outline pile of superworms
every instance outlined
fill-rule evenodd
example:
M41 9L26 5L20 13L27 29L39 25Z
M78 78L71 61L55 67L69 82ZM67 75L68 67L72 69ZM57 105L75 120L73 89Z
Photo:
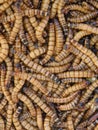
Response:
M0 0L0 130L98 130L98 0Z

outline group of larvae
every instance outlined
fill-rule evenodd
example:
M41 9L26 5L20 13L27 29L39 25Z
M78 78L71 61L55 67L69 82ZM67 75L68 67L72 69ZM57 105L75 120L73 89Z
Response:
M0 0L0 130L98 130L98 0Z

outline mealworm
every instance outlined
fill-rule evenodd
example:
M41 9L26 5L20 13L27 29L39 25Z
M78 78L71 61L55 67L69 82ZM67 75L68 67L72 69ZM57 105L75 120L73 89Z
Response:
M34 59L43 54L46 52L46 48L44 47L40 47L36 49L35 49L29 53L29 56L33 59Z
M62 14L62 9L65 3L65 1L63 0L61 0L59 4L58 5L57 15L60 23L63 29L65 36L67 34L66 21L66 20L63 13Z
M96 0L92 1L94 0L87 0L87 2L88 2L94 6L94 7L98 9L98 2Z
M92 46L96 44L97 41L98 43L98 35L94 35L91 39L90 44L90 46Z
M32 26L32 28L33 26L35 30L36 29L38 25L38 21L37 21L36 17L32 16L34 17L30 17L29 19Z
M95 89L96 87L97 89L98 84L98 80L97 80L93 82L86 91L82 97L81 96L80 102L84 102L85 103L88 99L89 97Z
M65 98L58 98L46 97L46 98L48 102L59 103L59 104L62 103L67 103L71 101L77 94L77 92L76 92L71 95Z
M27 58L27 56L22 53L17 52L18 53L16 53L18 57L19 55L19 57L23 62L25 64L31 68L31 70L35 70L39 73L41 73L45 75L45 76L50 78L56 82L59 83L59 81L56 75L55 77L54 74L52 74L40 65L34 62L31 62L33 61L29 58Z
M28 32L28 33L30 36L33 42L37 41L36 40L35 32L34 31L33 27L32 27L30 22L28 18L25 18L24 21L25 27Z
M21 113L21 109L23 108L19 107L18 107L14 113L13 116L13 123L16 129L17 130L22 130L22 126L18 119L19 114Z
M55 117L56 115L55 114L47 104L42 101L44 100L42 100L35 94L34 93L31 89L26 89L26 87L23 91L27 94L25 95L28 95L31 99L32 100L44 111L47 115L54 119L54 122L56 120Z
M10 93L7 89L5 85L5 70L3 68L1 71L1 84L2 90L4 94L4 95L8 101L12 106L14 106Z
M74 109L77 103L78 103L79 97L78 95L74 100L69 103L62 105L58 106L58 109L62 111L65 111Z
M69 63L67 64L66 64L62 66L50 67L45 67L45 69L53 73L60 73L65 71L68 70L69 66L70 68L70 63Z
M21 13L18 13L17 11L16 16L16 20L13 28L10 35L9 39L9 43L12 44L13 44L14 41L19 30L22 22L22 18Z
M52 23L50 23L49 30L49 41L46 55L45 56L42 60L41 62L40 60L40 64L45 64L47 61L48 63L48 61L54 53L55 41L55 35L54 24Z
M51 19L54 18L57 12L59 1L60 0L55 0L53 4L52 5L50 13L50 17Z
M29 44L28 43L27 38L26 40L26 35L25 34L23 25L21 25L21 30L20 28L19 36L21 40L21 42L25 45Z
M88 78L86 77L90 78L88 77L94 77L95 75L93 72L85 70L84 71L80 70L82 71L69 71L62 73L58 74L58 77L61 78Z
M42 0L41 6L41 10L46 12L46 10L47 12L49 7L50 1L50 0Z
M67 117L67 126L68 130L74 130L74 126L72 116L70 113Z
M88 49L84 47L76 42L74 42L74 46L78 49L81 50L81 52L90 57L93 62L96 66L97 68L98 66L98 61L97 63L98 59L97 56L91 51ZM73 44L73 39L72 42ZM77 45L78 45L78 46L77 47ZM82 50L82 49L83 49L84 50Z
M49 116L46 115L46 116L44 120L44 130L51 130L50 124L50 120L51 120Z
M78 42L80 39L87 35L90 35L91 33L92 32L84 31L80 31L76 33L74 37L74 40Z
M42 32L43 34L44 29L46 26L48 22L49 18L49 16L47 16L43 18L39 24L36 29L36 37L38 40L40 44L46 43L45 42L45 40L42 36Z
M1 115L0 116L0 125L1 123L0 128L1 130L5 130L5 124L3 119Z
M33 75L32 76L37 79L40 80L45 81L49 81L49 78L45 77L44 75L33 73Z
M97 72L97 68L92 61L90 57L89 57L85 54L83 53L75 47L71 46L70 47L69 51L71 52L82 59L88 66L88 68L89 66L91 70L95 72ZM92 66L93 66L93 67L92 68Z
M58 19L54 19L54 22L56 34L56 39L55 52L56 55L60 53L63 48L64 42L64 38L62 30L58 21L56 20Z
M1 5L0 6L0 13L2 13L4 11L12 4L14 0L12 0L8 1L10 0L6 1Z
M4 59L5 61L6 56L7 57L9 49L8 43L6 39L5 39L3 35L0 35L0 39L1 47L0 60L1 63Z
M6 130L10 130L12 123L13 111L13 109L11 105L12 104L8 104L7 113L7 117Z
M84 1L82 3L83 8L88 9L86 10L92 11L96 10L92 5Z
M41 109L40 109L38 106L36 110L37 112L37 123L39 130L43 130L44 127L43 126L42 113Z
M88 67L87 66L83 61L82 61L81 60L80 64L72 67L73 70L83 70Z
M7 99L4 97L0 102L0 110L2 110L5 106L7 103Z
M19 101L20 99L23 103L24 101L24 105L25 103L28 109L29 109L30 113L32 116L33 117L35 118L36 114L36 112L34 107L30 99L26 96L21 93L19 93L18 95Z
M5 60L7 68L6 77L5 81L6 79L5 84L8 84L11 79L11 75L13 70L12 63L10 58L6 58Z
M62 11L62 12L66 12L66 10L74 10L79 11L85 13L85 14L89 12L89 11L84 8L80 5L76 4L73 4L65 6L63 10Z
M33 4L35 8L37 8L39 4L40 1L38 0L33 0Z
M84 23L68 23L68 27L81 30L90 32L96 34L98 34L98 30L97 27L91 26Z
M83 81L85 82L82 82L75 84L72 86L64 90L62 94L63 97L69 94L79 90L83 89L87 87L89 83L87 81Z
M67 83L74 83L83 82L85 80L81 78L65 78L61 80L63 81L62 82L66 84Z
M83 16L74 18L68 18L68 21L78 23L84 22L89 20L90 19L91 19L97 16L98 15L98 11L94 11L96 12L89 13Z
M84 117L84 112L81 112L81 114L80 112L74 122L74 126L76 127L82 119L83 115Z
M49 67L55 67L53 66L57 67L55 66L61 66L71 62L74 58L75 56L72 54L70 54L70 55L61 61L59 62L54 62L56 61L48 63L45 65Z
M24 80L19 80L18 84L14 87L12 94L12 99L14 103L17 103L18 99L18 93L23 86L25 82Z

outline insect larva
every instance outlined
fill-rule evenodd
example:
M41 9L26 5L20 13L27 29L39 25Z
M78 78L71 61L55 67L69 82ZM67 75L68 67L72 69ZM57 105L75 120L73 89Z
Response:
M16 12L18 13L16 13L16 18L15 23L10 35L9 39L9 43L12 44L13 44L14 40L15 40L16 36L19 31L22 21L22 17L21 13Z
M35 8L37 8L40 2L39 0L33 0L33 4Z
M74 37L74 40L78 41L83 37L87 35L90 35L91 33L92 32L84 31L80 31L76 33Z
M42 10L36 9L27 9L24 11L24 15L27 16L31 17L36 16L43 16L44 17L48 15L48 13Z
M6 77L5 85L6 84L8 84L11 78L12 71L13 69L11 59L7 57L5 60L7 68Z
M31 124L25 120L21 120L23 121L20 121L22 126L27 130L27 129L32 130L36 130L33 125L29 125Z
M23 86L25 82L24 80L19 80L18 84L14 87L12 94L12 99L14 103L17 103L18 101L18 93Z
M13 111L13 109L11 105L12 104L8 104L7 113L7 119L6 126L6 130L10 130L12 123Z
M90 42L90 46L92 46L96 44L97 41L98 43L98 35L94 35L91 39Z
M24 90L23 90L27 96L29 96L30 99L34 101L34 103L36 103L47 115L54 119L54 123L57 118L55 118L56 115L55 114L47 104L42 101L44 100L42 100L35 94L34 93L31 89L24 88Z
M84 112L80 112L82 113L79 113L74 122L74 126L77 127L77 126L80 122L84 114Z
M98 28L90 25L88 25L84 23L68 23L68 27L81 30L90 32L96 34L98 34Z
M8 91L5 85L5 76L6 72L5 72L4 68L2 68L1 73L1 85L3 93L6 98L11 105L14 106L11 96L10 92Z
M38 80L47 81L49 81L49 78L45 77L44 75L40 74L33 73L33 75L32 76Z
M0 34L0 38L1 48L0 58L0 62L1 62L6 58L8 54L9 48L7 41L2 34L1 36Z
M88 125L93 122L97 120L98 122L97 117L98 119L98 113L95 113L94 115L90 117L88 124Z
M81 59L77 56L74 60L72 66L73 69L73 66L77 66L80 62Z
M87 130L91 130L94 129L95 125L95 122L91 123L87 128Z
M33 27L32 27L30 22L28 18L25 18L24 21L25 27L28 32L28 33L30 36L33 42L37 41L36 40L35 32L34 31Z
M88 120L86 120L84 121L78 125L76 130L82 130L80 129L84 130L86 129L82 129L88 125Z
M55 30L56 34L56 41L55 50L55 54L58 55L61 51L63 48L64 42L64 38L62 30L59 23L57 19L54 19Z
M25 34L23 25L21 25L21 28L19 32L19 36L21 41L25 46L26 44L27 46L28 42L26 38L26 35Z
M86 91L81 98L80 101L81 102L85 103L88 99L89 97L96 88L97 88L98 84L98 80L97 80L93 82Z
M95 72L97 72L97 68L92 61L87 55L83 53L75 47L71 46L70 47L69 51L71 52L75 55L81 58L83 61L84 62L88 65L88 68L89 66L91 70Z
M32 4L31 0L24 0L25 5L26 5L31 8L33 8L33 2Z
M75 84L72 86L64 90L64 92L62 94L63 98L64 97L67 95L76 91L78 91L87 87L89 83L87 81L83 81L85 82L82 82Z
M70 52L64 49L55 57L55 61L59 62L63 60L65 58L70 54Z
M98 9L98 1L94 0L87 0L87 2L88 2L94 6L94 7Z
M38 25L38 21L37 21L36 17L32 16L34 17L30 17L29 19L32 26L32 28L33 26L35 30L36 29Z
M55 67L53 66L57 67L55 66L61 66L71 62L73 60L75 56L72 54L71 54L63 60L59 62L54 62L56 61L48 63L45 65L49 67Z
M21 93L18 94L18 99L21 100L25 105L26 103L27 108L29 109L30 113L32 116L33 117L37 116L36 115L36 112L34 107L30 99L26 96Z
M50 122L51 118L50 117L46 115L46 116L44 120L44 130L51 130Z
M0 3L1 4L5 3L6 2L8 1L6 0L1 0Z
M90 4L84 1L82 3L83 8L84 8L90 11L95 11L96 9Z
M21 112L22 108L20 107L18 107L14 113L13 116L13 123L16 129L17 130L22 130L22 126L21 123L20 123L18 118Z
M28 48L31 52L32 51L35 49L34 43L33 43L31 38L28 33L26 33L26 37L29 44L28 43Z
M67 83L74 83L83 82L85 80L81 78L65 78L61 80L63 81L62 82L66 84Z
M54 24L52 23L50 23L49 30L49 40L47 52L45 56L40 63L42 64L46 64L44 63L48 62L49 58L50 59L54 52L55 42L55 35Z
M89 11L84 8L80 5L76 4L72 4L70 5L66 5L62 11L63 12L67 13L65 12L68 10L74 10L79 11L85 13L89 13Z
M5 107L7 103L7 99L4 97L0 102L0 110L1 110Z
M4 22L3 25L8 34L9 35L10 35L11 29L10 25L9 24L9 23Z
M36 29L36 37L38 40L40 44L41 44L45 43L45 39L43 38L42 34L48 22L49 18L49 16L47 16L43 18L39 24Z
M75 97L77 94L77 92L76 92L71 95L65 98L56 98L52 97L54 98L50 97L46 97L47 101L49 102L56 103L60 103L58 104L62 103L66 103L70 102L74 97L75 99Z
M12 3L14 0L11 0L9 1L4 2L1 6L0 4L0 13L1 13L7 9Z
M65 71L69 69L67 68L69 68L71 64L70 63L62 66L52 67L45 67L45 69L53 73L60 73Z
M97 124L94 129L95 130L97 130L98 128L98 122L97 120Z
M86 113L85 112L84 119L87 119L92 115L92 113L93 115L96 110L96 106L94 106L94 103Z
M49 7L50 1L50 0L42 0L41 6L41 10L46 12L46 10L47 12Z
M19 57L23 62L25 64L29 67L32 69L30 70L34 70L32 71L36 70L36 72L41 73L47 77L52 79L53 80L57 83L59 83L58 77L53 74L52 74L40 65L34 62L31 62L33 61L29 58L27 58L27 56L22 53L18 52L16 53L18 57L19 55Z
M76 105L77 104L79 99L79 94L75 99L70 102L70 103L58 106L58 109L62 111L65 111L74 109Z
M26 80L28 81L35 86L43 93L47 95L48 93L47 89L42 86L41 83L30 74L25 73L23 74L23 73L18 73L18 74L16 74L20 78L22 79L21 82L19 83L24 82L24 80ZM20 87L20 85L19 84L17 86ZM14 96L15 94L13 95ZM17 87L16 87L17 88ZM18 89L17 90L18 90ZM20 90L20 89L19 89ZM16 92L16 91L15 91Z
M36 49L35 49L29 53L29 56L33 59L34 59L43 54L46 52L46 47L40 47Z
M58 4L59 4L59 0L55 0L53 4L52 5L50 15L51 20L53 18L54 18L57 12Z
M68 31L66 28L66 20L63 13L62 14L62 9L65 4L65 1L63 0L61 0L59 4L58 5L57 15L60 23L63 29L65 35L67 35L67 31Z
M98 11L94 11L96 12L89 13L83 16L74 18L68 18L68 21L78 23L84 22L89 20L90 19L91 19L97 16L98 15Z
M81 51L83 53L86 55L91 58L92 61L96 65L96 67L98 67L98 59L97 56L90 50L77 43L77 42L75 42L72 40L72 44L74 44L75 47ZM74 43L73 42L74 42ZM77 46L78 45L78 46Z
M90 78L88 77L94 77L95 75L93 72L85 70L84 71L80 70L82 71L69 71L58 74L58 77L61 78L88 78L86 77Z
M37 123L39 130L43 130L43 124L42 113L41 109L38 107L36 108L37 116Z
M74 130L74 125L73 121L72 116L70 113L67 117L67 126L68 130Z
M1 130L5 130L5 124L4 120L0 114L0 128Z
M73 70L85 70L83 69L87 68L87 66L82 60L79 65L75 66L72 67Z

